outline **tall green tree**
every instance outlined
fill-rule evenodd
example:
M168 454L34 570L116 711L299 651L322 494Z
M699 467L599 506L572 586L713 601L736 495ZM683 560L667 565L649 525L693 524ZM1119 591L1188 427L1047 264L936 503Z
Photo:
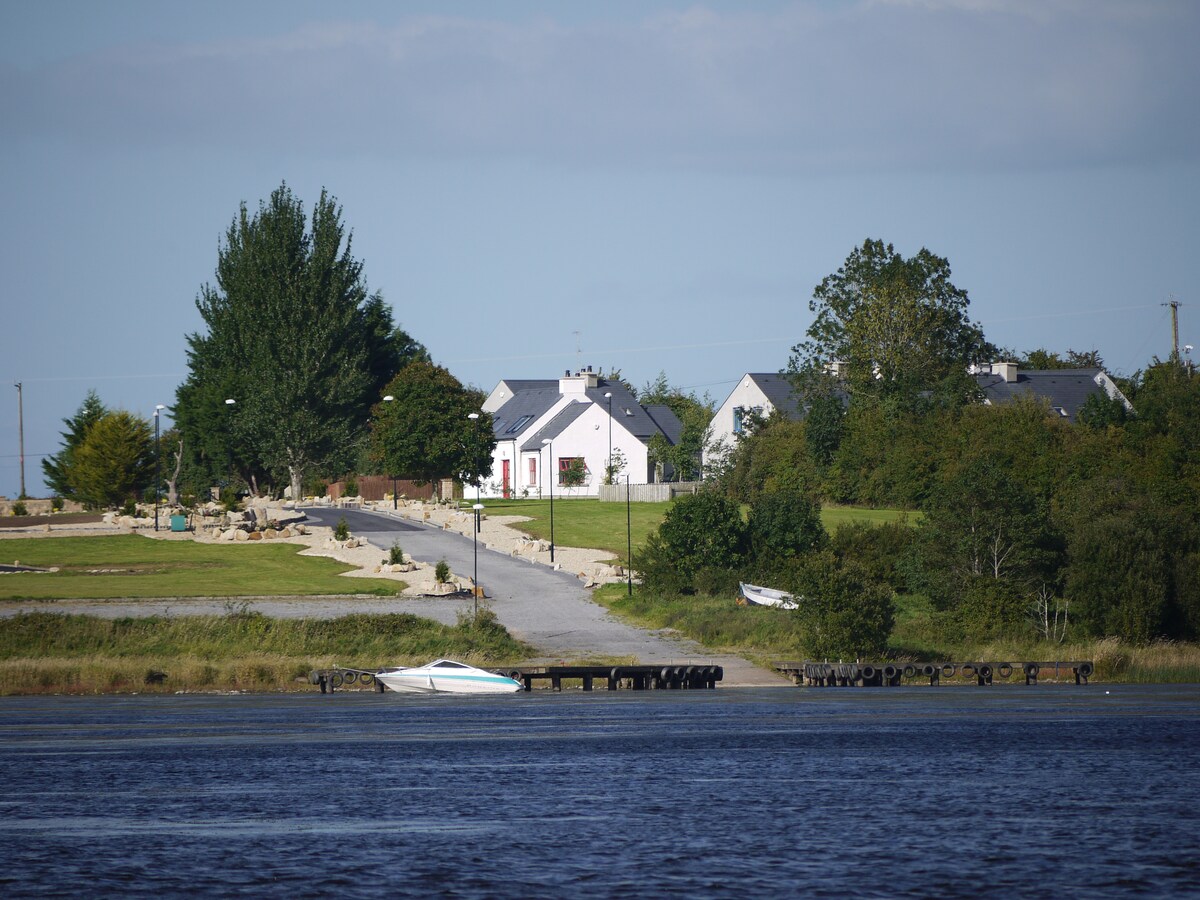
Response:
M443 477L454 477L471 484L490 475L492 452L495 446L491 414L479 412L485 396L482 392L465 387L447 369L425 361L415 361L404 367L386 386L384 394L393 400L382 400L374 406L371 433L372 454L387 474L408 478L421 483L435 481ZM471 413L479 413L479 419L469 419Z
M669 507L659 528L648 537L643 552L634 564L648 590L668 594L690 594L695 592L697 576L706 569L736 570L744 566L747 546L747 530L737 503L713 491L703 491L681 498Z
M701 475L701 462L708 438L708 428L714 413L714 405L708 396L701 398L690 392L670 385L665 372L660 372L655 380L646 384L638 394L638 402L645 406L664 405L671 409L682 425L679 439L672 445L661 435L654 435L648 445L652 457L658 462L671 466L675 480L693 480Z
M967 375L968 365L986 360L996 349L985 340L981 327L968 318L968 293L952 284L949 262L924 248L906 260L891 244L869 239L852 251L842 266L817 286L808 307L815 316L805 341L793 347L788 369L795 375L824 372L836 361L852 391L894 393L911 398L926 390L937 390L951 396L966 396L974 386Z
M309 221L299 200L284 183L251 215L244 202L219 248L215 287L206 284L195 302L207 329L188 336L190 375L178 392L174 414L188 447L205 458L214 471L235 470L256 488L260 476L283 476L298 497L306 474L317 469L340 472L350 464L363 437L370 405L404 359L424 351L394 327L380 295L368 295L361 262L355 259L337 202L323 190Z
M56 454L41 460L46 484L57 495L65 498L78 500L71 484L71 473L74 463L75 452L83 442L91 426L105 415L108 411L94 390L90 390L74 416L63 420L66 430L61 433L63 441L62 449Z
M70 475L73 496L92 509L115 506L128 499L140 494L152 485L154 474L154 445L152 428L147 421L124 410L105 413L87 431L85 438L75 450Z

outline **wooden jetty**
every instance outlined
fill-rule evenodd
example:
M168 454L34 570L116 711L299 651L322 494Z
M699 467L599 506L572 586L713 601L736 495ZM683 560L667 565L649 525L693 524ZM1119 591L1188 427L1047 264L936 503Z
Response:
M980 686L993 684L995 678L1005 681L1015 676L1024 679L1026 685L1037 684L1039 676L1056 680L1073 677L1075 684L1086 685L1095 670L1092 661L967 662L915 663L880 662L854 663L804 662L777 662L774 667L798 685L825 687L870 686L880 687L901 686L906 680L911 683L927 678L931 686L957 678L975 682Z
M582 691L593 691L597 682L603 682L607 689L652 690L660 689L681 690L714 689L723 678L723 668L716 665L659 664L655 665L587 666L546 666L493 670L523 683L525 691L532 691L535 682L549 682L549 689L561 692L564 679L582 681ZM335 667L310 672L309 681L324 693L355 686L370 687L380 693L386 689L375 677L378 670Z

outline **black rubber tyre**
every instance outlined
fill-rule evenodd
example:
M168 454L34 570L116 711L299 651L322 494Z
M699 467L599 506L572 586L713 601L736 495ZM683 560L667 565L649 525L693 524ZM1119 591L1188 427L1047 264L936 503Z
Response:
M964 677L973 677L976 673L977 670L975 665L968 663L961 666L961 672Z
M990 679L992 675L992 670L991 666L987 664L979 665L978 671L978 675L985 680Z
M342 687L344 681L343 674L335 672L329 678L330 687L337 688Z
M1093 672L1093 665L1089 662L1083 662L1078 668L1078 674L1083 678L1090 678Z
M357 677L356 673L352 672L347 672L343 674L343 678L346 685L354 685L357 681Z
M1024 675L1035 677L1039 674L1040 668L1038 664L1034 662L1024 663L1023 669Z
M916 666L909 664L904 666L903 673L905 678L911 678L915 677L916 673Z
M1007 679L1013 674L1013 668L1011 664L1004 662L997 667L997 674L1002 678Z
M951 678L956 676L958 671L957 666L947 663L942 666L942 677Z
M883 675L886 680L890 681L896 677L898 670L896 666L888 664L890 665L885 666L883 670Z
M927 677L933 677L938 671L938 667L931 664L926 664L922 666L921 671L922 676Z
M860 674L864 683L875 678L876 674L876 670L873 666L867 665L860 668Z

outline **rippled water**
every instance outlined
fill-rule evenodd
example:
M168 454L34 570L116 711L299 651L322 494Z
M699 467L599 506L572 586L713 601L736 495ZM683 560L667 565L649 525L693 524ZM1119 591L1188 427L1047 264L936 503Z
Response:
M1041 686L984 688L800 689L538 694L483 699L372 694L67 698L14 698L0 701L0 895L158 895L542 897L952 896L1103 896L1200 894L1200 687Z

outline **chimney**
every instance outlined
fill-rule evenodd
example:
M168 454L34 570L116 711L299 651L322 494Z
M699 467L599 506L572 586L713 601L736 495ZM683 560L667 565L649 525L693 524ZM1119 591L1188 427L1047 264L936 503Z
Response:
M994 362L991 367L992 374L1002 376L1007 383L1015 383L1017 380L1017 362Z

